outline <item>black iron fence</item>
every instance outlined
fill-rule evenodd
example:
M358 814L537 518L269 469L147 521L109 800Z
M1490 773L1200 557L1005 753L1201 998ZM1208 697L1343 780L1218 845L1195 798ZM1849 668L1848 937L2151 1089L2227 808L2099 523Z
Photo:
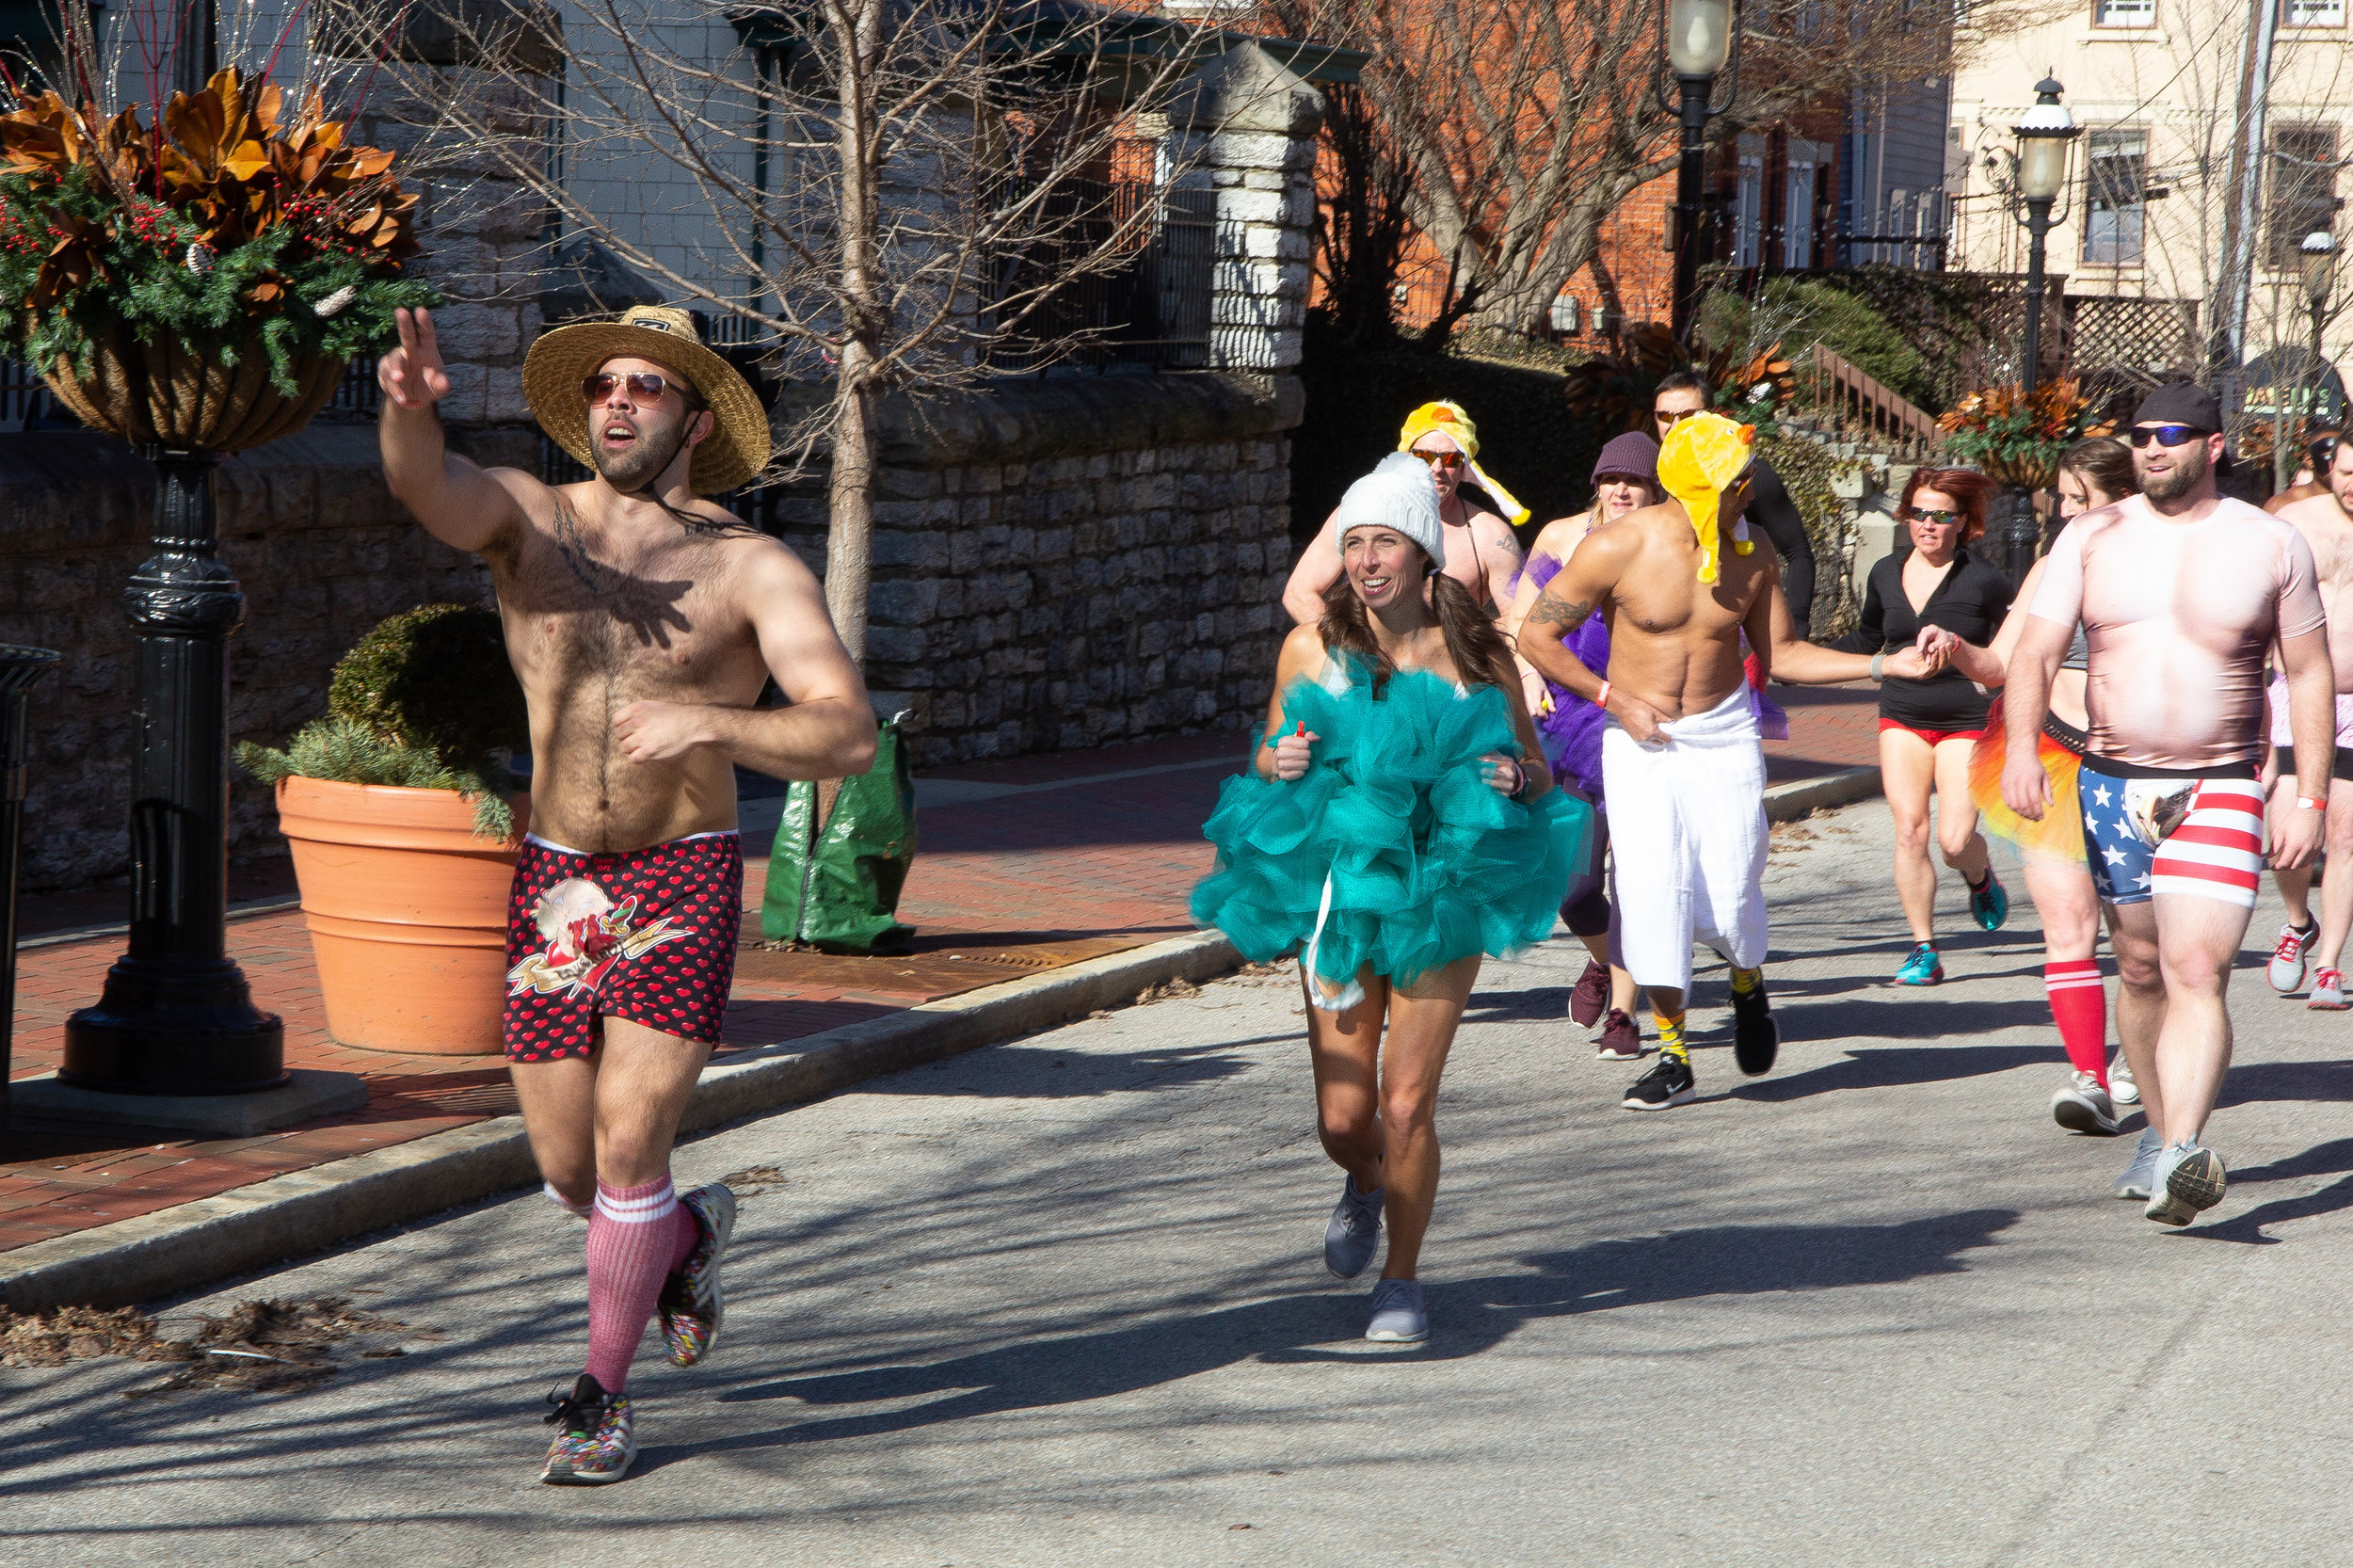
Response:
M1016 376L1066 366L1096 371L1164 371L1206 368L1209 355L1211 275L1216 250L1215 194L1209 190L1175 189L1146 182L1072 181L1055 190L1045 216L1046 234L1007 250L994 267L984 306L999 335L988 360L990 370ZM1103 265L1107 251L1120 252L1111 265Z

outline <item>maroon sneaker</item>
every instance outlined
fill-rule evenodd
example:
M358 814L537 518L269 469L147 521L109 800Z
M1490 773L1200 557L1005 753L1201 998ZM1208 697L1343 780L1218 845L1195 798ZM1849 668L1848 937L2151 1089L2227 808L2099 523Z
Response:
M1610 975L1608 966L1590 959L1588 965L1574 988L1568 1005L1568 1016L1577 1026L1590 1027L1601 1019L1607 1008L1610 990Z
M1606 1022L1596 1041L1596 1056L1598 1060L1638 1061L1644 1055L1644 1049L1637 1024L1624 1010L1609 1009Z

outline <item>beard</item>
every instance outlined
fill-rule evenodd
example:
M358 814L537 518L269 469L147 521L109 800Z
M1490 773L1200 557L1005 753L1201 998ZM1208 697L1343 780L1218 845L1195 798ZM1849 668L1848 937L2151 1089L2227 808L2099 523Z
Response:
M2180 448L2172 449L2173 466L2169 472L2162 475L2140 475L2143 493L2152 500L2162 502L2177 499L2193 491L2210 472L2211 464L2202 437Z
M619 454L609 453L592 434L590 448L595 468L615 489L625 494L636 491L658 478L682 449L678 440L680 431L673 423L639 426L636 440ZM696 417L691 411L685 418Z

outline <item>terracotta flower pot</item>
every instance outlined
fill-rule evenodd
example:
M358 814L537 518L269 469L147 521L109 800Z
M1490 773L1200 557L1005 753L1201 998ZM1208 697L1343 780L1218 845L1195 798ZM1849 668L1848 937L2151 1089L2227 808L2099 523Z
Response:
M291 844L301 900L314 949L329 1032L341 1044L371 1049L438 1055L490 1054L501 1050L500 1016L504 988L504 943L510 884L520 842L495 843L472 836L472 808L454 792L360 785L290 776L277 787L281 826ZM516 804L519 836L527 815L527 798Z

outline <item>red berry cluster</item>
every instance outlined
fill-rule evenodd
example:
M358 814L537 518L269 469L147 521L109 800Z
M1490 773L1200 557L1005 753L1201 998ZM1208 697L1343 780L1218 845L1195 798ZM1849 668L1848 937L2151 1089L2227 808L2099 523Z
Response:
M37 237L27 232L22 213L12 207L0 207L0 248L19 255L40 253L44 248Z
M170 210L162 204L134 200L128 207L130 232L136 237L162 250L171 249L176 243L169 222Z

